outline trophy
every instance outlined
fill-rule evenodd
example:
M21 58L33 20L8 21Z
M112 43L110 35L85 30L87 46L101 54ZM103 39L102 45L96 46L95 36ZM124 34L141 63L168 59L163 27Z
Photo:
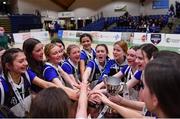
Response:
M105 76L103 82L104 80L105 86L106 84L107 91L109 94L114 96L120 93L123 93L123 91L125 83L121 81L121 79L114 77L109 77Z
M126 88L126 83L122 82L121 79L115 77L111 77L106 76L102 77L105 79L103 80L106 86L108 94L109 94L113 96L120 94L123 94L124 90L125 86ZM112 113L112 109L110 108L108 107L110 106L105 105L104 107L97 118L99 119L103 117L103 116L106 112L110 114Z

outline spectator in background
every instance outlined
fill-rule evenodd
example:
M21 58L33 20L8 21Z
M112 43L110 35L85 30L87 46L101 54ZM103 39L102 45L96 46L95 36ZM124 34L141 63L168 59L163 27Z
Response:
M174 17L172 16L173 17L169 17L168 24L169 32L173 31L172 30L173 24L174 26Z
M5 35L9 36L8 37L8 43L9 43L12 48L15 43L13 36L13 33L9 33Z
M62 29L61 28L61 27L57 21L55 21L54 25L54 29L55 33L58 33L58 30Z
M172 12L173 15L175 15L175 12L173 4L172 3L169 10Z
M5 51L6 50L2 47L0 47L0 75L2 72L2 67L1 62L1 58Z
M6 49L10 48L8 46L8 37L5 33L5 31L4 27L1 27L0 25L0 46Z
M54 35L55 29L54 27L54 23L52 22L50 23L49 23L48 27L51 39Z
M169 17L168 24L169 32L173 31L172 30L172 28L174 24L174 18L175 12L174 11L174 7L171 3L170 9L169 7L168 13L167 13Z

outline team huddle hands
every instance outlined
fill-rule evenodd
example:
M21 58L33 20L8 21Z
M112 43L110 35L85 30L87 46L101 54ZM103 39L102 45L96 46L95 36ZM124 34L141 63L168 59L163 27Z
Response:
M85 33L80 36L80 43L82 46L82 51L78 45L73 44L69 44L65 53L65 46L61 40L53 41L44 46L38 39L30 38L24 41L22 49L16 48L7 49L2 55L1 60L2 72L0 76L0 99L1 105L6 106L18 117L44 117L48 118L52 117L71 118L88 118L89 108L94 108L101 118L102 114L98 112L101 111L105 114L104 109L107 107L114 110L120 114L119 117L136 118L141 118L146 116L161 117L179 117L180 97L177 92L180 90L179 77L180 72L179 67L180 57L178 53L169 51L158 51L157 47L149 43L138 46L133 46L129 48L126 42L122 40L115 42L113 46L113 58L111 59L108 55L108 48L106 44L97 44L95 50L91 47L92 41L91 35ZM31 94L34 94L31 104ZM72 106L78 103L78 105Z

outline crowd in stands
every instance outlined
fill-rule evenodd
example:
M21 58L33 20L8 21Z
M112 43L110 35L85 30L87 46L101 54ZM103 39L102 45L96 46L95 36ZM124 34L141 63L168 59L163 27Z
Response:
M100 18L100 19L93 22L82 28L81 29L81 30L90 31L100 31L104 30L107 31L124 32L146 32L159 33L162 28L166 26L168 22L169 16L167 15L152 15L142 16L144 15L138 16L131 16L127 11L125 14L119 17L114 17ZM110 29L108 29L108 27L116 22L116 26Z
M127 32L150 32L157 33L161 31L163 27L164 27L167 25L169 17L172 16L172 13L175 13L170 11L168 14L169 15L158 15L132 16L127 12L123 13L125 14L119 17L102 17L86 25L81 28L77 27L80 28L77 30L92 31L108 31ZM12 32L15 33L19 32L20 31L27 31L31 29L41 29L43 26L41 22L41 16L39 16L31 14L24 14L20 15L14 15L8 16L12 28ZM58 32L58 30L65 30L67 29L72 30L76 30L75 24L74 22L70 23L69 22L69 26L66 26L66 24L62 25L58 21L50 21L46 23L45 24L45 29L49 31L51 36L53 36L53 34ZM107 28L110 26L115 23L116 23L116 26L110 29Z
M130 15L129 14L127 11L122 17L121 15L118 22L118 26L128 26L129 28L133 28L138 30L136 31L145 32L150 32L150 28L151 29L155 28L153 29L155 29L159 27L159 29L162 29L166 23L164 22L168 22L164 20L164 16L163 15L151 16L142 16L142 15L138 17L133 17ZM153 31L151 31L151 32L155 32Z
M113 57L109 57L109 52L107 44L97 44L94 50L92 46L93 39L90 34L85 33L80 35L79 43L82 45L82 49L73 43L67 46L59 39L54 39L49 43L44 46L38 39L30 38L24 41L22 49L18 48L8 48L4 47L1 53L1 69L2 71L0 77L0 100L1 104L0 109L0 117L15 117L58 118L87 118L90 116L96 118L104 104L114 109L113 114L118 115L118 117L132 118L145 118L152 117L157 118L172 117L180 117L180 96L178 92L180 89L180 72L179 68L180 56L178 53L170 51L159 51L157 47L152 44L143 44L139 46L133 46L129 49L127 44L123 39L114 43L113 46ZM119 94L115 95L109 95L106 83L104 83L105 77L111 77L109 76L120 79L127 87Z

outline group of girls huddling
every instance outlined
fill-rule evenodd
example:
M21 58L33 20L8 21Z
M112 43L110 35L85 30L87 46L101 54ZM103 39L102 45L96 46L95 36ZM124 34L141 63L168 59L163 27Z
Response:
M180 56L178 53L169 51L158 51L158 48L152 44L143 44L139 46L133 46L129 48L126 42L122 40L115 42L113 46L113 59L108 56L109 51L106 44L97 44L95 50L91 47L93 40L90 34L85 33L80 36L80 43L82 46L82 51L78 45L72 44L68 45L65 52L65 44L60 40L53 40L44 46L38 39L30 38L24 41L22 49L16 48L12 48L5 51L1 57L1 64L2 72L0 78L0 98L1 106L4 106L10 109L11 115L4 113L1 110L0 116L5 117L61 117L66 118L70 117L83 118L87 118L87 114L88 102L99 104L104 103L114 109L123 117L143 117L147 116L160 117L180 117L180 94L177 92L180 91ZM103 80L108 76L116 77L125 82L129 93L129 98L119 95L106 97L107 93L106 86ZM72 104L78 101L78 106L74 108Z

